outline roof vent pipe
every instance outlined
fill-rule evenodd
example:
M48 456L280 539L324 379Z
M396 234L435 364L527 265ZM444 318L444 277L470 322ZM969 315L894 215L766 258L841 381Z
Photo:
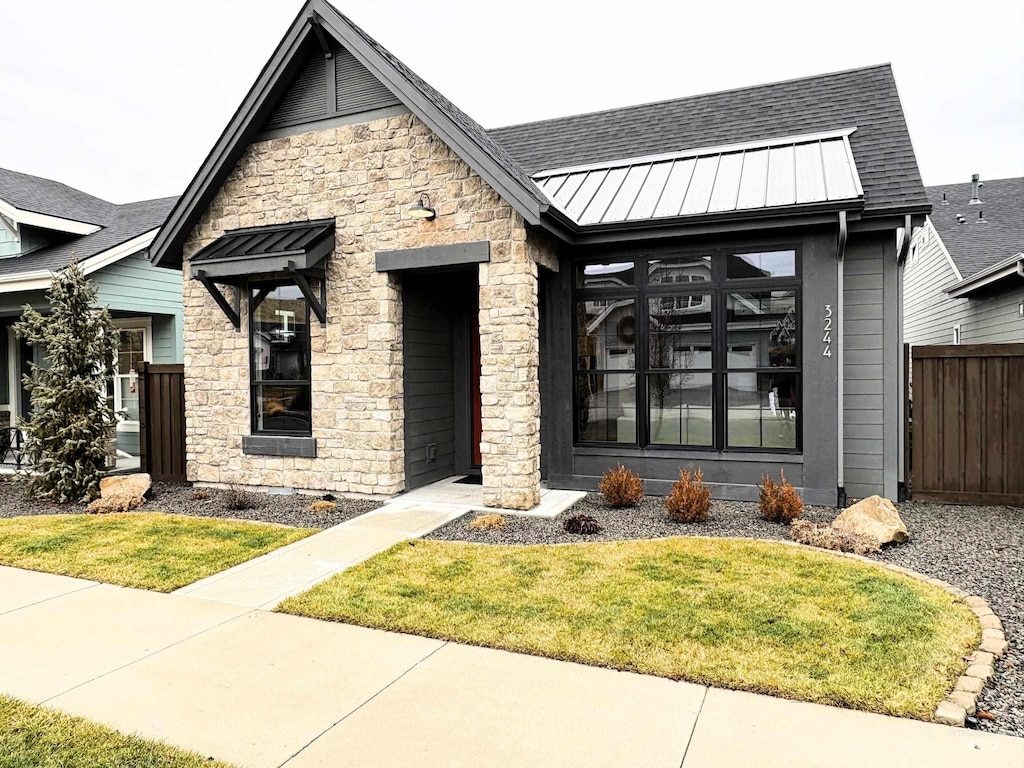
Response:
M983 215L983 211L979 210L978 218L976 223L987 223Z
M971 176L972 186L972 196L968 204L979 204L982 202L980 198L980 189L984 186L984 182L980 181L980 175L976 173Z
M949 203L947 199L947 193L943 192L942 194L942 198L941 205L948 205Z
M959 225L965 223L966 220L964 216L960 214L956 215L957 224Z

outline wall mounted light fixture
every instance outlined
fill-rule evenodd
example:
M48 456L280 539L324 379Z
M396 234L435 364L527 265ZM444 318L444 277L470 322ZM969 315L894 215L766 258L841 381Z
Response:
M436 218L436 210L430 204L431 202L428 193L421 193L417 202L409 211L409 215L415 218L421 218L429 221Z

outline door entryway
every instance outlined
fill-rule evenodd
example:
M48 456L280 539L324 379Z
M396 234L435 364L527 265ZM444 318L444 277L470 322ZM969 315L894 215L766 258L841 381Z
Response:
M439 273L406 272L402 275L406 490L411 490L454 475L471 475L480 471L480 357L476 268L464 271Z

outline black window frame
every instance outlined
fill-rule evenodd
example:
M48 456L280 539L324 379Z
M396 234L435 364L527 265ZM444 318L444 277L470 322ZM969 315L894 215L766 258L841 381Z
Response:
M285 286L298 286L294 279L286 278L249 280L244 283L248 304L248 339L249 377L250 436L312 437L313 408L312 403L312 350L311 307L308 298L302 297L305 309L306 347L305 351L308 371L307 379L287 380L258 380L256 374L254 347L255 314L254 299L254 292L262 288L274 289ZM298 431L257 429L258 418L257 397L258 387L267 385L302 386L309 388L310 414L310 426L308 430Z
M803 243L787 241L651 247L604 251L576 259L572 262L571 297L573 445L585 448L608 448L612 447L718 453L763 453L800 455L803 451ZM651 374L665 373L668 369L651 368L649 357L649 298L685 294L710 294L712 319L711 335L712 355L712 445L655 443L651 440L648 380ZM728 368L727 296L744 291L794 291L796 330L794 366ZM795 448L728 445L728 377L729 373L753 373L796 374L796 405ZM631 299L634 303L635 344L634 367L628 370L581 369L578 341L577 314L579 301ZM580 440L579 376L604 373L633 374L635 382L635 438L633 442ZM794 276L728 278L728 256L792 250L795 262ZM710 257L710 280L649 284L649 261ZM587 288L579 286L578 271L587 265L630 261L634 262L632 286Z

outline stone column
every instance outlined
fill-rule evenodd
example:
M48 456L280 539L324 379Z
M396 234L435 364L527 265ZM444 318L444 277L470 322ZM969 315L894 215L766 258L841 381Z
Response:
M520 218L511 228L511 240L491 242L491 262L479 267L482 433L481 448L484 503L489 506L525 510L538 505L540 497L540 421L538 313L538 284L537 265L528 253L525 229Z

